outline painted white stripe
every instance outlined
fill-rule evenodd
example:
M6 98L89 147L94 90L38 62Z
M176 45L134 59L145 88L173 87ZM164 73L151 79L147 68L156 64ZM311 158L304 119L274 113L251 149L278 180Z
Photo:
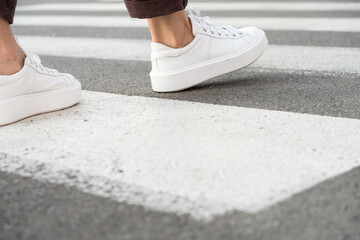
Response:
M105 59L134 60L143 61L150 61L150 42L146 40L103 39L89 38L78 38L46 37L23 36L20 39L26 49L41 55L75 57ZM317 47L299 46L271 45L262 57L252 66L265 68L287 69L317 71L343 72L360 74L360 48L354 48Z
M16 159L0 154L0 169L41 179L73 186L81 190L134 204L138 204L157 210L191 214L196 218L206 218L229 211L238 210L252 213L259 211L330 178L348 171L360 165L360 120L253 109L141 97L134 97L91 92L84 92L84 104L60 113L52 113L35 117L0 129L0 137L1 152L18 157Z
M232 11L236 10L247 11L251 10L254 11L347 11L360 11L360 3L351 2L345 3L330 3L322 2L324 3L300 2L224 2L199 2L190 4L202 10L213 11ZM48 3L46 4L30 5L18 7L18 11L126 11L125 4L121 3Z
M223 25L230 25L236 27L243 27L253 25L266 30L293 30L316 31L360 32L360 18L259 18L233 18L215 17L211 19L214 24ZM79 27L112 27L147 28L147 22L144 20L118 16L104 16L100 17L96 16L56 16L52 15L32 16L16 15L15 24L19 26L56 26Z

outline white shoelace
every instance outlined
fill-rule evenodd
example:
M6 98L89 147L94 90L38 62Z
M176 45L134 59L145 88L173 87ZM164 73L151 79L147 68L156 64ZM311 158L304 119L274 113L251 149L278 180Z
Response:
M210 19L211 18L207 16L205 17L201 17L201 13L200 10L194 7L190 7L187 11L189 16L192 16L203 28L204 32L209 32L214 35L217 34L218 36L222 36L224 35L227 37L231 35L234 37L243 35L243 33L239 31L239 30L231 26L217 26L211 23Z
M41 60L39 56L35 54L31 53L29 53L28 56L30 64L32 65L39 70L47 73L54 74L59 74L59 70L58 72L57 70L45 67L41 64Z

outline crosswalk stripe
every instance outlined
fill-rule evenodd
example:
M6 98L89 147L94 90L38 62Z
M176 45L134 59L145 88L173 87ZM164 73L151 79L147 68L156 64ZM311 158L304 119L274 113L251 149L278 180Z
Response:
M20 40L26 49L42 55L105 59L146 61L150 61L150 42L147 40L109 39L95 38L77 38L55 37L20 36ZM342 72L360 74L360 48L354 48L318 47L275 45L271 45L262 57L252 66L265 68L287 69L317 71Z
M211 219L214 215L236 210L255 213L325 180L350 170L360 165L360 150L357 145L360 140L360 120L271 111L142 97L136 97L84 91L84 103L78 106L59 113L52 113L35 117L0 129L0 136L12 136L5 139L1 138L0 170L21 174L44 180L73 186L83 191L134 204L138 204L157 210L190 214L194 217ZM22 131L26 127L26 134Z
M211 11L232 11L237 10L244 11L248 10L267 11L360 11L360 3L352 2L343 3L325 2L249 2L233 2L229 3L217 2L195 2L197 3L190 3L202 10ZM31 5L25 6L21 6L17 9L20 11L116 11L126 11L126 6L122 3L49 3L45 4Z
M251 25L254 25L266 30L294 30L317 31L357 32L360 32L360 18L280 18L271 17L267 18L262 17L256 18L213 17L215 18L211 18L214 23L220 25L231 25L237 27L243 27ZM18 15L15 19L15 24L18 26L64 26L99 27L117 27L140 28L147 28L147 21L136 19L132 19L128 17L104 16L100 17L96 16L55 16L51 15L31 16Z

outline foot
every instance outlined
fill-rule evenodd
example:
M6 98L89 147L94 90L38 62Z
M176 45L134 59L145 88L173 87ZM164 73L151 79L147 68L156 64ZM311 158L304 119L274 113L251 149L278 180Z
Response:
M50 69L43 66L38 56L34 54L26 53L26 56L23 68L15 74L11 75L0 75L0 126L9 124L37 114L59 110L73 106L81 100L81 85L72 75L60 73L56 70Z
M171 48L159 43L152 43L152 70L150 74L153 90L157 92L174 92L183 90L215 77L243 68L251 64L261 56L267 47L268 41L264 32L258 28L252 27L237 29L227 26L216 26L210 23L209 19L200 17L200 11L191 8L188 12L188 16L192 24L192 29L195 39L189 44L183 48L179 49Z

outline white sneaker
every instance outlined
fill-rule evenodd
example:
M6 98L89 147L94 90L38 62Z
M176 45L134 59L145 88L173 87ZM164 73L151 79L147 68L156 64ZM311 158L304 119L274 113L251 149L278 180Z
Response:
M169 92L180 91L186 89L217 76L243 68L249 65L258 59L263 53L267 47L268 41L264 32L256 27L249 27L238 29L228 26L216 26L211 24L208 17L201 18L199 10L193 8L188 11L188 16L191 20L193 31L195 38L190 44L183 48L179 49L174 49L158 43L152 43L152 70L150 74L153 90L157 92Z
M27 55L24 66L21 71L15 74L7 76L0 75L0 126L9 124L34 115L63 109L74 105L81 100L81 85L72 75L60 73L56 70L47 68L42 65L39 57L34 54L26 53Z

